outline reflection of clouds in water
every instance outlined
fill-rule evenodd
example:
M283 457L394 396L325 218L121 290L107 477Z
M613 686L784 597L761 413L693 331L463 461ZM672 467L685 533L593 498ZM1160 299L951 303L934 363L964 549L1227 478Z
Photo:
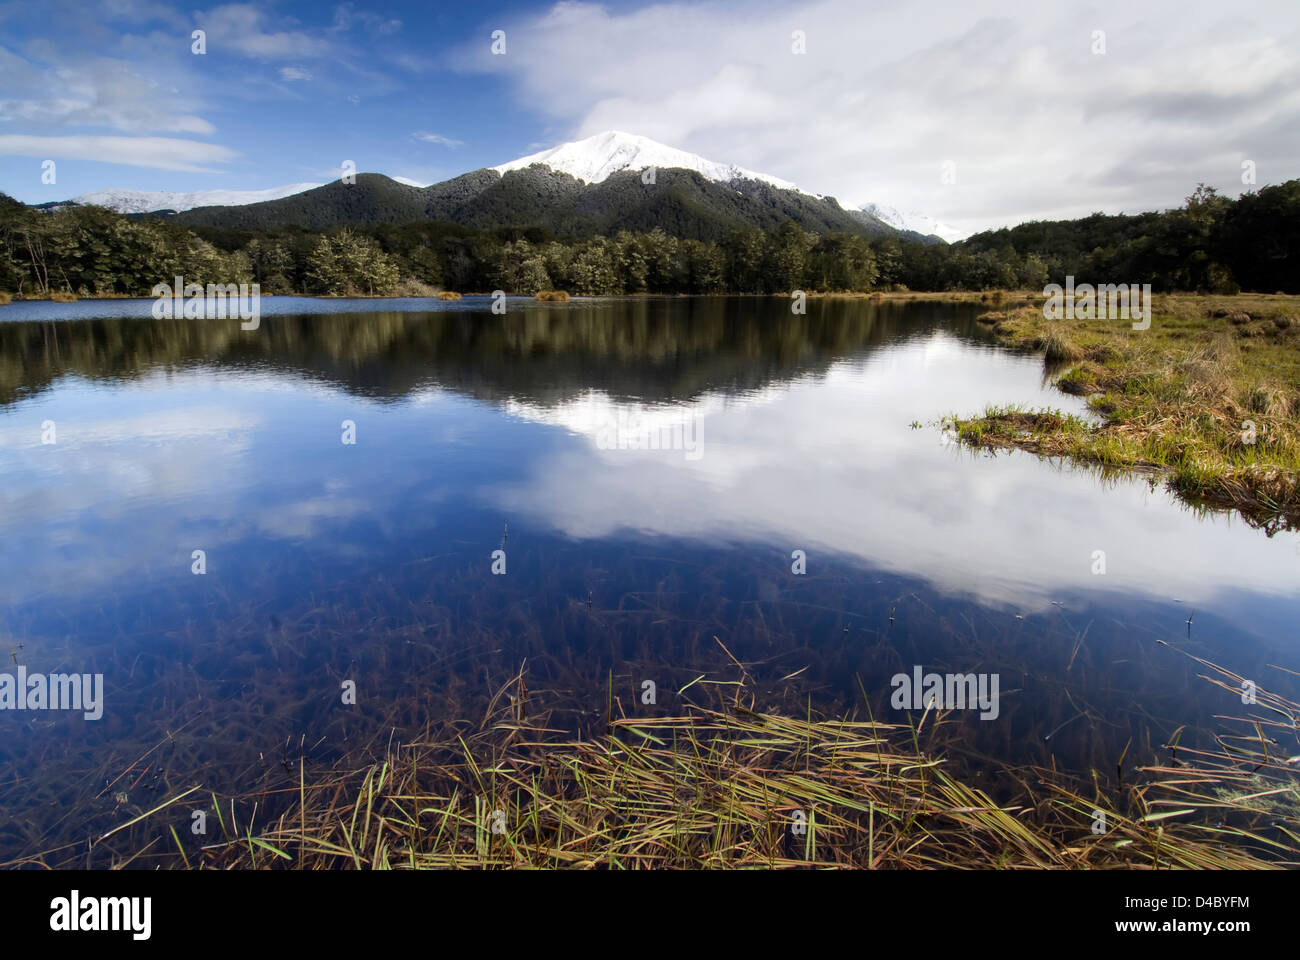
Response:
M343 496L336 493L329 496L312 498L296 502L279 504L272 510L260 510L254 516L255 525L259 533L276 538L307 540L316 537L327 521L344 520L364 513L371 509L371 502L359 498Z
M192 548L208 550L210 572L219 566L222 548L257 535L289 540L321 539L319 549L345 552L353 548L322 535L340 521L373 509L373 501L356 496L351 482L334 477L309 476L310 494L296 500L298 482L277 472L280 460L268 467L255 446L266 426L265 395L279 393L297 405L304 399L269 377L243 378L238 388L209 393L217 379L206 370L154 382L142 390L73 389L35 405L0 428L0 535L7 544L0 597L10 603L40 595L85 595L105 586L147 584L152 578L188 573ZM40 444L40 423L48 418L57 422L57 444ZM159 405L154 412L139 412L138 405ZM308 390L321 396L333 396L329 391Z
M65 412L50 404L26 424L10 424L0 431L0 444L6 455L0 462L0 495L6 507L0 517L0 530L33 514L61 519L91 508L123 509L141 499L156 503L222 489L249 444L249 437L260 421L253 412L205 405L115 417L98 408ZM40 423L47 418L55 421L58 442L44 446L40 440Z
M761 542L784 551L826 549L862 559L875 567L931 580L940 589L1027 611L1044 609L1060 594L1111 591L1205 603L1232 590L1291 597L1300 573L1300 559L1289 544L1271 540L1224 514L1200 522L1163 492L1151 493L1143 479L1130 477L1102 485L1091 471L1056 466L1024 453L993 456L942 445L933 421L946 414L981 410L986 403L1021 403L1075 409L1079 401L1042 389L1041 360L967 349L944 335L834 366L818 384L793 383L778 403L732 402L724 415L706 416L704 458L690 462L674 451L598 450L588 430L618 409L614 400L589 394L573 409L557 408L553 421L586 437L588 444L546 455L534 464L529 482L489 487L484 494L501 509L531 514L575 538L609 537L621 530L712 542ZM1106 551L1107 575L1092 574L1093 550ZM907 428L914 419L928 424L918 431ZM710 411L714 398L704 398L699 408Z
M19 450L46 446L41 439L41 423L48 418L57 424L57 443L51 445L61 448L76 448L83 445L132 442L158 443L207 438L236 431L245 431L256 424L255 418L223 408L209 407L193 407L185 410L165 410L109 419L82 416L60 417L47 408L38 417L30 416L28 425L11 424L0 430L0 445L9 450Z
M1187 601L1210 616L1232 606L1243 628L1290 634L1279 625L1300 569L1294 538L1267 538L1222 514L1204 522L1133 477L1103 488L1094 475L1018 453L993 457L942 444L936 420L1002 402L1080 410L1081 402L1043 387L1041 359L972 346L938 331L906 340L807 376L742 393L708 392L689 404L625 403L593 390L554 405L510 401L503 410L441 389L424 389L400 405L378 405L275 373L243 374L206 370L160 375L130 386L69 385L0 418L0 603L140 588L188 572L190 549L207 549L210 571L230 571L233 556L253 570L282 556L264 549L267 540L336 556L372 555L416 527L430 530L482 500L506 514L586 539L611 538L624 531L749 548L810 551L810 573L829 551L933 582L938 589L1029 612L1089 590ZM703 426L700 460L680 450L602 449L599 430L632 412L651 428L698 417ZM338 445L341 417L358 420L359 446ZM39 445L41 420L59 422L59 445ZM1106 550L1108 575L1091 575L1092 551Z

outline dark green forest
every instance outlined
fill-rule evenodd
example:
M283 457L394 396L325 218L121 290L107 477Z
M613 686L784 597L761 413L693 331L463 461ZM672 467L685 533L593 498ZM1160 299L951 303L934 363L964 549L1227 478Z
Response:
M30 207L0 193L0 290L16 297L77 296L148 296L153 286L181 274L188 283L258 283L265 294L425 294L438 290L531 294L550 288L578 294L837 292L885 290L941 291L1038 288L1072 275L1080 282L1150 283L1155 291L1300 293L1300 179L1230 198L1202 185L1178 209L1134 215L1094 215L1074 221L1042 221L978 234L954 245L915 242L905 236L809 230L788 219L769 229L731 229L717 239L698 239L664 227L591 236L558 235L537 226L484 229L435 220L310 230L299 227L251 228L189 224L167 217L130 217L92 206Z
M845 211L834 198L814 196L745 178L725 183L710 181L694 171L667 169L657 171L654 184L643 183L636 171L621 171L590 185L539 164L501 176L492 170L478 170L426 187L413 187L379 174L361 173L351 182L337 181L280 199L244 205L201 207L170 215L182 226L266 230L294 227L317 231L436 221L487 231L505 227L534 226L549 236L577 240L617 234L618 230L647 234L656 227L677 238L719 243L735 230L756 229L769 233L787 221L816 234L839 232L871 236L897 234L893 228L863 211ZM925 241L921 234L910 234L909 239Z

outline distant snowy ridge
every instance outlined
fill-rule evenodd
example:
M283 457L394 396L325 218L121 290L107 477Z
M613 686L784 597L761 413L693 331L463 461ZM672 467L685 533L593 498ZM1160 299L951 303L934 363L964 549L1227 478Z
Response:
M315 182L294 184L261 190L210 190L178 193L163 191L145 191L114 189L95 191L72 198L71 203L103 206L121 213L144 213L166 210L180 212L203 206L235 206L279 199L322 186Z
M904 212L890 206L873 203L867 203L858 208L898 230L912 231L926 236L935 235L949 243L953 243L967 238L970 234L947 225L928 215L912 211Z
M607 131L581 140L563 144L492 168L502 175L511 171L525 169L534 164L540 164L590 184L602 182L614 173L622 171L641 171L650 167L666 169L682 168L694 171L711 181L725 183L740 179L758 180L785 190L799 190L793 183L731 164L719 163L660 143L645 137L618 131Z

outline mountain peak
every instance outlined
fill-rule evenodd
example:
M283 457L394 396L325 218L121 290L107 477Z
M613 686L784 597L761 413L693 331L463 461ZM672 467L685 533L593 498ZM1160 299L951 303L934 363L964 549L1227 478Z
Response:
M901 211L891 206L874 203L865 203L859 209L886 224L899 230L916 232L924 236L937 236L947 243L954 243L967 238L970 233L947 225L928 215L914 211Z
M617 130L608 130L577 141L567 143L491 168L502 174L540 164L588 183L598 183L620 171L639 171L648 168L682 168L692 170L712 181L726 183L739 179L750 179L762 181L782 189L797 190L793 183L731 164L716 162L658 142L646 137Z

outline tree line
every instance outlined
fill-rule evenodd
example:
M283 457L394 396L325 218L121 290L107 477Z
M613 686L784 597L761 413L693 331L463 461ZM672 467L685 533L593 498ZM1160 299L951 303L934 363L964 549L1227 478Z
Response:
M531 294L552 288L590 296L647 293L784 293L796 289L814 291L1038 289L1072 274L1079 282L1150 282L1155 290L1300 292L1300 180L1229 198L1201 185L1180 208L1165 212L1037 222L979 234L954 245L912 243L892 236L870 238L850 233L813 234L788 221L774 230L737 229L717 242L678 238L660 228L578 240L552 236L537 228L478 230L438 221L317 232L300 229L256 230L180 226L158 217L125 216L92 205L34 209L0 193L0 292L39 297L62 291L82 296L111 295L148 296L153 286L181 275L189 283L259 283L264 294L425 294L437 290Z

